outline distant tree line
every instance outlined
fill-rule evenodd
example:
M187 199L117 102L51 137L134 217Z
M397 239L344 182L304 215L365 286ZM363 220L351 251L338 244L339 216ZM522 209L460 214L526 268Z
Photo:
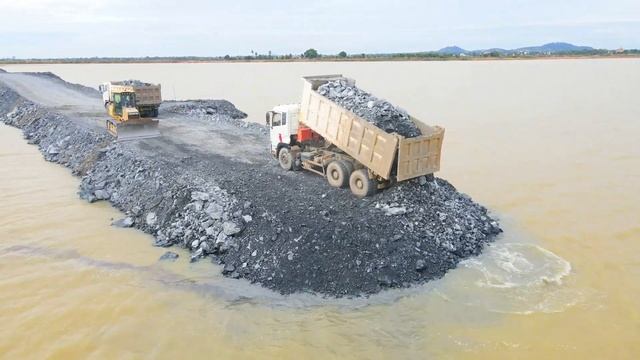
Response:
M301 54L285 54L275 55L269 50L265 55L253 50L247 55L227 55L214 57L182 56L177 57L167 56L126 58L114 57L67 58L57 59L30 59L0 58L0 64L43 63L157 63L190 62L242 61L281 61L304 60L417 60L428 60L490 58L529 58L575 56L583 56L640 55L640 50L636 49L622 50L604 50L598 49L557 53L524 53L491 51L476 53L454 54L435 52L392 53L372 54L361 53L355 54L348 54L344 51L334 54L322 54L314 48L309 48Z

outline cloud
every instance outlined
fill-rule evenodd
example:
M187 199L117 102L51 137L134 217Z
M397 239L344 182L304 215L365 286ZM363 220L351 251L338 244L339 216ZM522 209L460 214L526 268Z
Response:
M605 3L597 0L485 0L481 2L469 0L446 1L428 0L359 0L347 1L331 0L302 2L298 0L242 0L228 1L206 0L34 0L13 0L0 2L0 56L40 57L92 56L201 55L248 54L249 50L279 53L299 53L310 47L317 47L322 53L364 52L425 51L456 44L469 48L514 47L533 45L551 41L565 41L600 47L640 47L640 0L611 0Z

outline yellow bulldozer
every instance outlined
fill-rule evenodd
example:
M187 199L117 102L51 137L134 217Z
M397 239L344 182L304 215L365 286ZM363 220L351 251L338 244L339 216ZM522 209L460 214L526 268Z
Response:
M103 93L104 104L108 113L111 118L106 120L106 125L107 131L119 141L133 140L138 139L151 138L161 136L158 127L158 120L146 117L141 117L140 113L136 106L136 94L133 86L125 85L113 85L105 87L101 86L100 89Z

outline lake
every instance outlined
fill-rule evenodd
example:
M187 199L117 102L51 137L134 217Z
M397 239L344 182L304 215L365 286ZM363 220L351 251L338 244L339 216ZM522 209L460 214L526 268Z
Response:
M106 203L88 204L76 197L79 180L62 167L49 163L12 128L0 125L0 322L0 353L9 358L321 358L639 358L640 350L640 171L640 59L568 59L560 60L504 61L150 64L20 65L1 66L8 71L51 71L68 81L93 87L110 80L135 79L162 84L164 99L225 98L247 113L250 121L263 122L265 112L275 105L300 101L302 86L301 76L339 73L354 78L359 86L402 107L423 122L446 127L441 176L487 207L500 219L506 232L478 258L466 261L442 279L420 287L352 301L302 298L286 299L271 295L245 301L231 301L212 290L219 286L239 294L261 292L220 276L218 267L208 262L189 264L185 252L177 263L157 263L164 250L151 247L152 238L133 229L115 229L109 223L120 214Z

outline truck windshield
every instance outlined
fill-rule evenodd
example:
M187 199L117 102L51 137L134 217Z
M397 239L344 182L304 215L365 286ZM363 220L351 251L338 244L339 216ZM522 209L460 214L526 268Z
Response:
M114 97L114 102L121 107L135 107L136 105L135 98L135 94L133 93L121 93L119 97L117 93Z

